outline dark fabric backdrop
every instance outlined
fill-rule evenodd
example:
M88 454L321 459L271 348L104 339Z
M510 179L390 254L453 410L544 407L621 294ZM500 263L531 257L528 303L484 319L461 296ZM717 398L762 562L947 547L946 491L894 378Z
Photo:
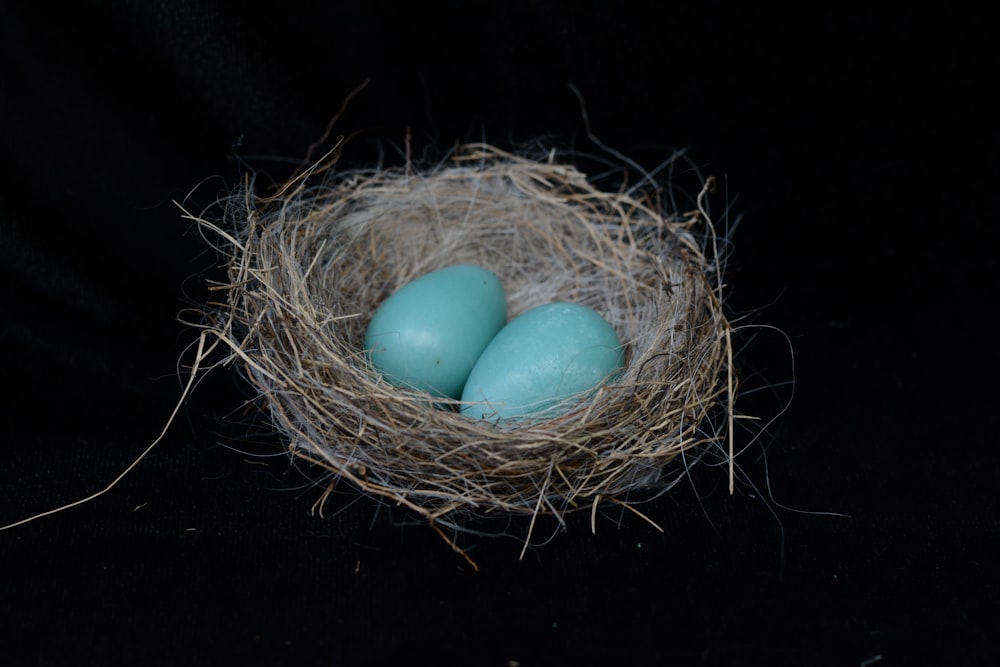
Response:
M347 490L331 498L323 518L310 511L322 491L281 453L280 442L239 413L246 392L237 375L220 368L204 377L159 446L110 492L82 506L0 533L0 639L6 665L392 665L784 664L795 665L998 664L997 491L994 327L998 125L989 94L998 64L982 21L952 5L897 11L839 3L800 10L706 3L600 2L481 3L301 2L266 4L184 0L177 2L97 2L57 8L19 1L0 6L0 336L5 354L0 476L0 525L99 491L156 437L180 395L194 334L176 321L180 309L207 298L200 275L212 275L216 262L174 201L199 209L255 171L261 186L284 179L306 156L351 91L368 81L335 124L334 133L353 135L343 158L348 167L398 160L408 130L414 155L439 154L459 141L484 139L507 147L526 142L591 151L574 85L586 101L591 129L603 142L651 169L677 149L726 186L714 203L739 218L727 276L730 314L760 329L742 337L739 364L749 390L739 408L774 422L740 430L744 480L730 497L723 468L704 466L670 494L642 507L664 534L628 512L604 511L592 536L587 516L572 516L564 533L543 522L521 561L525 520L485 525L495 535L461 538L480 571L476 573L426 526Z

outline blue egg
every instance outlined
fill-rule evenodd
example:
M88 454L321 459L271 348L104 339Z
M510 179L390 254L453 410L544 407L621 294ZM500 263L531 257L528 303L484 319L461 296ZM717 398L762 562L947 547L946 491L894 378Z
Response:
M578 304L558 302L535 307L515 318L498 333L483 352L471 373L462 392L461 413L476 419L496 420L523 417L550 417L559 415L558 404L569 397L594 389L624 365L623 345L611 324L591 308Z
M376 310L367 329L364 346L372 366L394 385L425 391L436 397L459 398L468 376L481 353L506 322L506 300L503 287L495 274L481 267L470 265L454 265L427 274L408 283L393 294Z

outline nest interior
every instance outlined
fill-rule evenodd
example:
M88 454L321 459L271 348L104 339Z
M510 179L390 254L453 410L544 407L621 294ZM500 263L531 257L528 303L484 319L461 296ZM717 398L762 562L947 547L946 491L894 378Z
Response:
M212 305L203 326L225 344L228 362L236 363L259 394L260 406L293 454L314 463L362 491L411 508L432 522L497 513L557 515L606 501L623 503L668 484L670 464L687 450L721 444L732 416L733 385L730 328L721 308L717 254L709 253L711 224L701 206L690 214L665 215L646 198L597 190L579 170L549 159L531 160L480 144L461 148L449 162L422 171L406 168L340 174L310 188L300 184L287 195L258 200L245 192L224 223L201 221L221 238L230 282L216 288L227 297ZM362 347L367 322L383 300L404 284L432 270L459 263L478 264L496 273L507 291L509 317L550 301L572 301L592 307L614 326L625 346L626 369L594 394L549 420L491 423L437 408L429 396L390 385L368 366Z

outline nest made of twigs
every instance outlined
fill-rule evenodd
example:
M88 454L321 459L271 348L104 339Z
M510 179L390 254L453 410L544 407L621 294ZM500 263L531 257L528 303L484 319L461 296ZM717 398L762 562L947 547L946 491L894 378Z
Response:
M275 197L259 200L246 192L225 223L199 220L220 237L230 276L202 326L221 341L259 394L259 403L294 455L319 465L362 491L405 506L434 522L497 513L559 516L606 501L626 503L638 491L654 491L668 483L668 464L689 449L720 445L731 428L734 388L730 326L722 311L720 266L711 225L699 196L694 212L667 216L647 196L597 190L580 171L551 159L532 160L483 145L462 146L449 161L422 172L411 167L340 174L308 188L304 178ZM441 409L430 396L391 385L368 365L362 346L368 320L381 303L400 286L432 270L459 263L484 266L500 278L508 295L508 318L549 301L572 301L594 308L614 326L626 349L626 369L595 395L550 420L497 424Z

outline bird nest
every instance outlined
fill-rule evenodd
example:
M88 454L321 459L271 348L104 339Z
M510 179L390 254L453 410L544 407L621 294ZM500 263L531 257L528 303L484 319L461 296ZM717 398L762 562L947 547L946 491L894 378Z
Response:
M436 524L460 525L463 518L500 514L561 516L576 509L594 509L605 502L625 504L670 485L677 457L697 448L721 446L732 427L734 384L730 325L722 311L718 253L701 192L690 213L667 215L650 195L598 191L579 170L551 159L533 160L483 145L461 147L447 162L422 171L411 167L334 174L315 187L300 178L274 197L256 198L245 191L224 222L198 221L216 234L227 264L228 282L214 288L225 297L210 305L201 327L225 345L226 360L239 366L258 394L259 404L294 456L310 461L363 492L406 507ZM475 264L495 272L506 289L509 319L537 305L559 300L592 307L612 324L624 345L626 366L613 380L554 418L500 423L474 419L440 406L442 399L392 385L369 366L363 346L367 323L378 306L399 287L426 273L452 264Z

